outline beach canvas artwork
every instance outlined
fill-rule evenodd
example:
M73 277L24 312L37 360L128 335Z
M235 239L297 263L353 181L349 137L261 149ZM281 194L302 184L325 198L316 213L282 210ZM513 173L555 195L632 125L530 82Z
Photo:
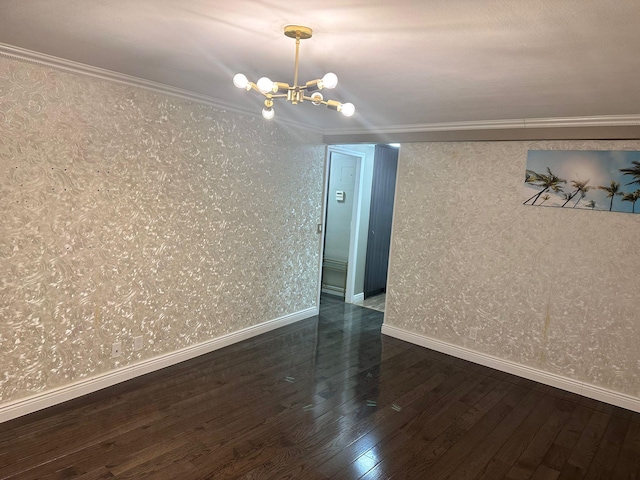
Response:
M528 154L525 178L523 205L633 213L640 213L640 151L574 151L530 150Z

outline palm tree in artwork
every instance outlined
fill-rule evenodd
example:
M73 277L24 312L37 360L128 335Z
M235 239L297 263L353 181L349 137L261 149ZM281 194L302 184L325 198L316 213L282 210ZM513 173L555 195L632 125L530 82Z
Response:
M632 202L632 213L635 213L635 206L636 202L640 199L640 190L636 190L635 192L631 193L624 193L622 197L622 201L625 201Z
M556 192L562 192L562 188L561 183L566 183L566 180L560 178L552 173L549 167L547 167L547 174L539 174L530 170L527 171L527 175L525 181L526 183L530 183L542 188L542 190L522 203L526 204L530 201L532 201L531 205L535 205L535 202L539 199L541 195L545 193L549 190Z
M609 187L603 186L598 186L598 188L607 192L607 198L611 198L610 206L609 211L612 211L612 207L613 201L615 196L620 196L624 193L619 191L620 187L620 183L616 182L612 180Z
M535 183L536 180L538 176L538 174L532 170L526 170L525 177L525 183Z
M634 178L635 179L625 185L640 184L640 161L632 161L632 167L628 168L623 168L619 170L621 172Z
M593 200L591 200L587 202L586 205L587 208L591 208L593 210L595 208L596 204L597 203Z
M593 189L594 187L585 185L583 189L581 190L580 195L578 199L575 203L572 208L576 208L576 207L580 201L586 197L587 192Z
M543 205L546 201L550 199L550 195L549 194L545 194L541 197L543 201L538 205Z
M577 195L582 194L576 203L576 204L586 195L586 191L590 190L592 187L587 186L590 180L580 181L582 180L572 180L571 183L575 190L569 195L565 196L566 200L562 207L563 207L572 199Z

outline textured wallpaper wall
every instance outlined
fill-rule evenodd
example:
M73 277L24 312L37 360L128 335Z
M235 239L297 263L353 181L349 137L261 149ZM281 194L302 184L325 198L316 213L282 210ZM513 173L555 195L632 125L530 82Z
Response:
M156 94L140 89L62 72L0 57L0 401L6 402L171 351L316 305L319 238L314 227L320 221L324 151L321 136ZM123 342L123 356L111 360L111 342ZM133 336L144 335L144 350L133 353Z
M411 332L633 396L640 396L640 298L638 291L640 215L523 206L523 186L528 149L640 150L639 141L559 141L551 142L505 142L406 144L401 149L385 323ZM470 328L478 328L477 341L469 339Z

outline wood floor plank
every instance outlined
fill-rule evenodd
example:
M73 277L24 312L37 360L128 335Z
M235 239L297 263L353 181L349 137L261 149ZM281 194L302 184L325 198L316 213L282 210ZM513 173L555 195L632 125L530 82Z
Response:
M319 466L315 467L323 473L341 476L345 473L344 464L348 465L346 471L354 470L361 474L365 465L374 465L379 459L376 453L377 444L357 455L351 456L350 460L345 462L340 460L354 452L350 447L354 444L359 445L352 440L370 435L378 439L390 436L411 418L414 414L412 405L428 393L427 383L418 386L401 396L396 398L397 403L391 404L391 400L382 400L377 403L375 412L361 430L353 430L353 434L343 437L342 443L333 443L329 449L327 445L319 450L321 454L310 452L306 461L313 462ZM393 409L393 405L405 405L400 411ZM328 458L333 455L337 456L331 462L323 463ZM438 378L435 374L432 379ZM335 469L332 473L331 466Z
M549 414L544 423L523 451L511 468L505 478L512 480L525 480L531 478L537 468L557 437L568 421L577 405L577 403L557 398L554 410ZM512 459L509 454L504 454L499 457L510 463Z
M559 477L560 479L581 478L585 476L599 446L602 438L611 418L610 414L599 411L595 411L573 450Z
M619 416L613 416L611 419L602 439L598 446L598 449L587 472L586 479L591 480L610 478L611 476L620 452L624 438L629 427L629 420Z
M544 465L539 465L536 469L532 477L531 476L532 480L555 480L559 478L560 472L551 469Z
M640 423L632 422L629 426L623 442L621 450L614 469L612 478L629 479L636 479L640 478Z
M479 480L492 480L503 479L512 467L511 465L502 462L494 458L489 462L485 465L476 478Z
M335 402L335 406L341 415L339 420L344 424L348 424L349 428L342 428L339 434L334 434L323 444L310 444L304 436L307 432L303 430L293 438L296 452L305 451L304 463L319 462L341 451L343 447L348 445L371 429L374 421L380 421L387 414L395 414L391 409L385 410L386 405L378 394L380 390L391 389L395 386L402 383L405 377L394 369L388 369L375 376L370 377L364 376L360 378L361 386L356 396L341 405ZM286 457L287 462L291 463L291 453L285 449L278 455L268 457L269 466L261 465L259 470L275 476L279 471L279 467L286 463L279 457ZM385 412L376 417L372 414L361 416L368 412ZM374 406L367 405L367 400L377 399ZM328 397L326 404L331 404L334 398ZM432 363L431 369L435 370L437 363ZM320 437L316 434L313 440L317 442ZM397 368L402 368L402 362L398 363ZM345 405L351 410L345 410Z
M437 412L424 404L424 411L429 410L433 416L418 415L420 423L412 422L410 428L399 430L410 440L403 444L401 449L387 448L382 448L380 453L381 461L374 469L389 477L406 478L421 473L410 471L416 466L430 466L443 455L479 421L488 412L506 396L516 386L505 382L499 382L495 388L484 396L475 405L470 406L465 403L457 403L464 407L458 410L454 405L455 415L446 415L452 404L444 403ZM451 392L441 392L442 397L448 396ZM395 442L399 441L398 437L391 439ZM467 392L461 391L458 398ZM527 392L518 392L523 394Z
M182 363L0 425L0 478L13 480L58 479L254 479L423 479L547 480L563 478L616 479L640 478L640 418L639 414L381 335L382 313L323 295L319 315L247 340Z
M530 399L537 396L533 391L511 384L506 384L510 386L504 395L494 397L498 402L488 402L486 411L484 406L477 409L466 421L458 422L444 434L436 439L432 445L428 447L426 457L422 461L404 468L396 477L401 478L418 478L426 476L434 480L448 478L458 468L460 459L466 456L467 452L474 451L490 434L513 410L524 398ZM444 443L438 440L442 437L446 439ZM483 401L492 395L488 394ZM460 435L461 428L464 434Z
M393 404L386 403L380 406L385 407L386 418L378 416L375 428L365 436L361 437L363 442L357 441L342 450L334 457L318 466L320 471L334 477L339 478L340 474L344 469L344 465L347 465L347 471L355 471L361 474L367 473L362 471L364 465L370 464L372 459L376 460L375 465L383 457L382 452L393 452L395 447L389 447L383 443L388 442L393 445L401 445L402 441L409 441L411 437L405 434L396 437L398 430L415 416L416 408L413 404L420 401L422 397L429 395L432 389L427 384L418 385L412 390L397 398ZM458 390L460 395L472 388L482 377L478 377L472 382L467 383L464 390ZM471 407L467 404L457 402L457 411L465 411ZM432 419L441 418L442 411L432 410ZM456 415L451 415L448 425ZM369 445L367 449L362 449L362 445ZM394 405L398 407L402 405L400 409L393 409ZM439 385L434 383L433 388ZM434 376L432 380L438 378Z
M508 416L493 429L487 437L486 441L482 443L469 455L470 459L458 467L452 474L453 478L461 480L466 479L475 479L480 475L483 469L497 453L498 451L507 449L506 443L511 440L508 444L512 449L522 445L519 437L532 437L539 426L539 419L547 415L551 410L553 403L553 398L534 389L530 394L511 411ZM531 415L535 408L535 415Z
M545 455L541 462L552 470L562 471L582 433L594 412L594 410L583 405L578 405L569 420L561 431L558 436Z

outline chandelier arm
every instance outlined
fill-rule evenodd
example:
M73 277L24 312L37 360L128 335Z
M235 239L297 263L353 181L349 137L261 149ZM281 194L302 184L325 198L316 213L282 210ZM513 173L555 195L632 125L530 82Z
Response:
M261 95L266 98L269 99L271 99L275 97L272 93L269 92L265 93L259 90L260 89L256 86L255 90Z
M309 96L303 96L304 101L305 100L312 101L312 102L324 105L329 105L329 102L339 103L341 102L337 102L330 100L321 100L317 101L311 97Z
M256 83L253 82L249 82L248 86L251 87L247 90L253 90L266 97L269 95L267 94L266 94L259 90Z
M289 95L285 94L273 94L269 97L272 98L285 98Z

